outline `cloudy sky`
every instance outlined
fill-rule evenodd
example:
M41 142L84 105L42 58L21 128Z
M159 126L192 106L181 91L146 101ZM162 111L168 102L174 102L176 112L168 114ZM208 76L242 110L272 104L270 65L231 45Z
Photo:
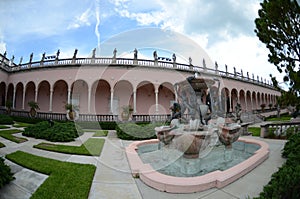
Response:
M268 49L259 41L254 32L255 26L254 22L262 0L245 0L241 1L231 0L144 0L63 0L56 1L50 0L39 1L35 0L0 0L0 53L7 51L7 58L15 57L15 63L19 63L21 56L23 56L23 62L28 62L30 53L34 53L34 60L40 60L44 51L48 55L54 55L60 48L60 58L68 58L73 56L74 49L78 48L78 57L86 57L91 55L91 50L104 42L121 33L137 29L153 27L165 30L171 30L186 36L202 47L213 61L217 61L221 70L226 63L231 73L235 67L239 70L248 71L250 75L253 73L268 79L270 73L279 77L276 67L268 63L267 59ZM152 36L146 35L140 39L146 39ZM112 52L113 48L108 50Z

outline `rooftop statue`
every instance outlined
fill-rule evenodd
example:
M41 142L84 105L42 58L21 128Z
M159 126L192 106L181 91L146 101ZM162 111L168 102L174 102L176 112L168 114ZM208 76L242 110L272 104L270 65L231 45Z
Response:
M78 49L75 49L73 57L73 59L75 59L77 55Z
M45 53L46 55L45 51L42 55L42 57L41 61L43 62L45 58Z
M215 69L217 72L218 68L218 64L219 63L215 62Z
M58 59L60 54L60 51L59 48L56 54L56 59Z
M29 63L31 63L33 58L33 52L32 54L31 52L30 57Z
M92 58L95 58L96 52L96 48L94 48L92 52Z
M156 62L158 60L157 51L154 51L153 53L153 57Z
M173 53L172 57L174 64L176 61L176 57L175 53Z
M136 48L134 50L134 59L137 59L138 57L138 52Z
M207 69L205 68L208 68L206 66L206 62L204 58L203 59L203 68Z
M116 47L113 52L113 57L115 60L117 52L117 51Z

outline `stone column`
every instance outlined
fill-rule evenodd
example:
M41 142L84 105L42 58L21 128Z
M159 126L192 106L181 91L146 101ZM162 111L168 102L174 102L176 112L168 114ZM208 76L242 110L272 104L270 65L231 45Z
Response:
M137 106L136 108L136 90L134 90L133 93L133 110L134 108L133 112L135 115L137 111L136 110Z
M67 103L70 104L71 102L71 88L68 88L68 94Z
M232 102L231 98L231 94L229 92L228 100L229 98L230 109L229 107L229 112L232 112L233 108L232 110L232 105L231 100Z
M37 102L38 94L38 90L39 89L35 88L35 102Z
M53 98L52 100L53 96L53 90L54 89L50 88L49 102L49 112L52 112L52 102Z
M25 93L26 95L25 84L23 87L23 93L22 106L22 110L26 109L25 108Z
M158 90L155 90L155 109L157 115L158 112Z
M16 92L16 88L14 85L13 92L13 99L12 108L15 109L15 98Z
M110 103L110 111L112 115L113 113L113 101L114 95L114 91L115 90L111 89Z
M89 86L88 91L88 113L90 113L90 109L91 99L91 89Z

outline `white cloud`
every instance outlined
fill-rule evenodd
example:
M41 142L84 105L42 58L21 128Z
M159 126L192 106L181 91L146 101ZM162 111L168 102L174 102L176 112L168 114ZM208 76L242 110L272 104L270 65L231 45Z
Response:
M253 72L255 76L255 79L257 75L264 78L269 79L269 74L273 73L272 74L282 79L282 76L277 70L275 66L271 64L267 61L268 57L268 52L265 46L261 45L260 41L256 37L244 36L238 36L240 37L231 38L227 40L222 42L216 43L214 45L207 49L209 56L214 60L218 62L221 70L225 68L225 64L227 64L229 72L233 73L233 66L239 71L243 70L243 73L245 76L248 71L251 78Z
M78 28L82 26L90 26L91 24L90 19L93 15L93 14L90 8L86 9L81 15L76 16L74 20L68 27L68 29Z
M3 35L8 38L12 40L17 40L25 36L32 35L44 36L59 35L65 33L70 23L71 23L75 17L79 23L74 25L74 27L84 24L86 25L90 22L87 20L90 12L84 12L91 6L88 2L79 0L75 0L70 3L70 1L63 0L54 2L50 0L46 0L42 2L35 0L28 0L26 1L0 1L1 12L0 13L0 18L6 20L1 20L0 28L3 28ZM78 13L83 13L82 15L78 16ZM13 35L9 35L13 32Z

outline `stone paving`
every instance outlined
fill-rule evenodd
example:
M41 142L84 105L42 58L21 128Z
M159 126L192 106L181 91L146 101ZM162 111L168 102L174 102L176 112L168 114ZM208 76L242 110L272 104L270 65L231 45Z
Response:
M281 151L286 141L265 139L254 137L253 138L262 140L269 144L270 151L270 155L268 159L249 173L238 180L221 189L214 188L206 191L188 194L173 194L158 191L144 184L140 179L132 177L130 171L124 148L132 142L118 139L113 131L105 138L106 141L102 153L99 157L95 157L72 155L50 152L33 148L32 146L45 141L31 138L26 142L19 144L9 141L0 137L0 142L4 143L6 147L0 149L0 156L4 157L7 154L20 150L36 155L59 160L73 162L96 165L97 167L90 192L89 199L113 199L117 198L140 199L151 199L155 198L164 199L191 199L202 198L206 199L227 198L244 198L257 196L262 190L264 185L268 183L272 174L286 161L281 156ZM31 194L41 185L48 176L26 169L6 160L6 163L11 167L16 179L1 189L0 190L0 199L25 199L30 198ZM70 145L81 145L84 141L93 135L90 133L86 133L75 141L67 144ZM16 136L23 136L19 134Z

